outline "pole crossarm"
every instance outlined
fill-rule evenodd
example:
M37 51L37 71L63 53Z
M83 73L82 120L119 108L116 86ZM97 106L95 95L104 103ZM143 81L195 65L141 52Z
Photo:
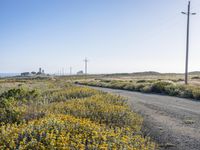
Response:
M198 13L189 13L190 16L191 15L196 15ZM188 13L186 12L181 12L182 14L187 15L188 15Z

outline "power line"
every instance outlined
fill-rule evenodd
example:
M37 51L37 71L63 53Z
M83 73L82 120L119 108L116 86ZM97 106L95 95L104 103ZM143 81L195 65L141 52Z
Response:
M192 2L188 1L188 8L187 12L182 12L182 14L187 15L187 28L186 43L186 54L185 69L185 84L188 84L188 62L189 48L189 33L190 29L189 31L190 27L190 16L192 15L196 15L196 13L191 13L190 8L191 10L191 3Z

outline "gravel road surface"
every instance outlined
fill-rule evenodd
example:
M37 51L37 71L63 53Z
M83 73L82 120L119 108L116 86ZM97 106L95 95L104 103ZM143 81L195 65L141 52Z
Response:
M107 92L116 94L127 97L130 104L134 111L142 115L144 119L143 131L145 135L150 136L154 140L160 145L160 149L169 150L200 150L200 102L186 99L167 96L152 94L147 94L122 90L110 89L106 88L92 87L92 88L100 90Z

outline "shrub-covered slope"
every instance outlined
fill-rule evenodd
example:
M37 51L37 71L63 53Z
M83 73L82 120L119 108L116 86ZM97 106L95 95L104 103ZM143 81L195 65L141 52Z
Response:
M129 81L115 80L94 80L90 81L79 81L75 83L79 84L93 86L110 88L128 90L133 91L137 91L147 93L156 93L163 94L167 95L193 99L200 100L200 88L199 86L191 85L186 85L178 84L174 82L170 81L162 81L154 80L156 81L148 80L139 80L136 82Z
M0 128L0 149L10 149L14 150L21 149L39 149L37 150L46 149L81 149L85 150L96 149L119 149L151 150L155 149L155 145L148 137L144 138L140 131L142 123L142 118L132 111L127 104L126 100L121 97L105 93L88 88L74 86L68 83L67 84L59 81L44 81L40 82L36 81L31 81L31 83L25 83L22 85L4 91L0 96L0 114L1 112L0 121L1 121Z

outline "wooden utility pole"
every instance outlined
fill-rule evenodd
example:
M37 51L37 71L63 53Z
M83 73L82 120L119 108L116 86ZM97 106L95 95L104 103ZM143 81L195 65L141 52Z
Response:
M85 65L85 75L87 75L87 67L88 59L86 58L84 59Z
M85 65L85 81L87 78L87 66L88 68L87 64L88 66L87 62L88 64L88 59L86 58L84 59Z
M190 27L190 15L196 15L196 13L191 13L190 11L190 7L191 3L192 2L188 1L188 8L187 12L182 12L182 14L187 15L187 28L186 43L186 54L185 69L185 84L188 84L188 62L189 48L189 33L190 29L189 31Z
M72 67L70 67L70 75L72 75Z

